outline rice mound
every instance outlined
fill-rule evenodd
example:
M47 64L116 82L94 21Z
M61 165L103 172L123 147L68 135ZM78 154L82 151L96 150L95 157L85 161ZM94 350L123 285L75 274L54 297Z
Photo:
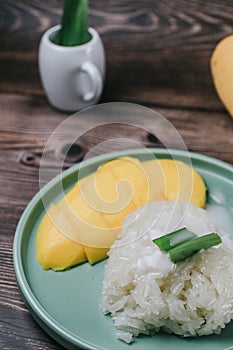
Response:
M233 241L224 233L217 230L211 222L206 211L187 203L182 204L175 201L149 203L126 217L121 233L109 251L109 258L105 268L105 275L103 284L101 309L106 314L110 313L118 330L116 334L118 338L128 343L134 340L134 336L141 334L153 335L161 329L165 331L186 337L191 336L200 336L215 333L219 334L226 324L230 322L233 316ZM187 259L174 265L171 271L164 276L158 273L153 264L145 263L144 269L138 269L139 261L152 254L155 247L152 239L185 226L198 235L216 232L221 236L222 240L221 244L199 252Z

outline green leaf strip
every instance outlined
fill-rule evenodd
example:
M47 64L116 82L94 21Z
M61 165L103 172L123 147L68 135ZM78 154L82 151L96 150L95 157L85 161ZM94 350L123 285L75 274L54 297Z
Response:
M169 256L172 262L176 263L180 261L184 260L188 258L199 251L203 249L207 249L213 246L220 244L222 241L219 235L215 233L211 233L202 236L191 239L177 246L170 250L169 251Z
M180 229L157 238L152 241L159 247L161 251L163 251L167 252L173 248L190 239L197 237L194 233L190 232L187 228L183 227L185 228Z

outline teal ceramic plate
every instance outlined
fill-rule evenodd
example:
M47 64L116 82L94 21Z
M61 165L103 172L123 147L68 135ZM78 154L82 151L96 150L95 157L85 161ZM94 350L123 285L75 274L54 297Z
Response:
M43 271L37 261L35 251L37 229L44 212L42 197L47 201L56 199L59 195L58 177L48 183L34 198L30 203L23 214L16 231L14 243L14 258L15 272L19 287L26 302L35 319L43 329L67 349L118 350L150 350L161 349L172 350L177 349L214 350L233 349L233 322L224 329L221 335L215 335L189 339L185 339L163 333L159 333L153 337L144 336L137 338L133 344L129 345L116 339L114 327L111 318L102 314L99 307L101 296L102 283L106 261L103 261L91 267L88 262L64 272ZM201 173L207 185L208 191L208 203L207 207L215 223L231 233L233 225L232 219L233 203L233 167L223 162L200 154L190 153L193 166ZM88 160L83 163L86 174L93 172L101 163L118 156L131 155L143 160L148 158L148 152L143 149L138 149L105 154ZM76 180L79 165L76 165L63 173L63 185L68 190ZM169 151L162 149L149 149L159 158L169 158ZM175 159L187 160L187 153L173 149L172 154Z

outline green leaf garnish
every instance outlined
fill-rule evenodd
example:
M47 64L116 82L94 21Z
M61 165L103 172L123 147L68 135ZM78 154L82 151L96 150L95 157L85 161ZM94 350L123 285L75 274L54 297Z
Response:
M175 263L186 259L203 249L207 249L211 247L219 244L222 242L221 238L218 234L214 233L207 234L199 237L185 228L169 233L163 236L157 238L152 241L160 248L161 251L169 252L168 253L171 261Z
M186 228L183 228L167 234L163 236L157 238L152 241L159 247L161 251L163 251L167 252L178 245L185 242L186 241L195 237L197 236Z
M176 263L177 262L184 260L189 257L193 255L199 251L203 249L207 249L213 246L220 244L222 241L219 235L215 233L212 233L191 239L177 246L170 250L169 251L169 256L172 262Z

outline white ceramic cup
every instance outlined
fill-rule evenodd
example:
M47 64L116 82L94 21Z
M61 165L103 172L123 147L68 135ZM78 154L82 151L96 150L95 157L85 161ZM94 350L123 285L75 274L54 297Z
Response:
M73 112L95 104L99 101L103 89L103 85L105 77L105 55L102 41L96 30L92 28L88 29L92 37L90 41L82 45L76 46L63 46L55 44L52 39L60 29L60 24L46 31L42 37L39 48L39 69L42 83L48 99L51 105L61 110Z

